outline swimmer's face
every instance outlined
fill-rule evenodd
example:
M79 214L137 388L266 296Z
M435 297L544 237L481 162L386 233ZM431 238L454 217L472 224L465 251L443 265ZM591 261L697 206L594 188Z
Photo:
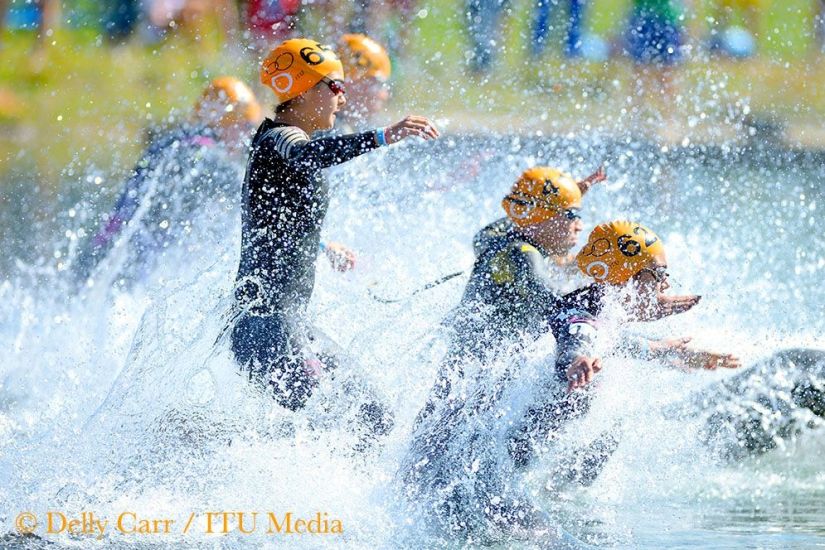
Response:
M331 129L334 125L337 112L341 110L346 103L346 96L344 92L343 75L338 72L333 72L326 77L303 95L303 103L309 107L306 114L307 122L312 131Z
M579 233L584 229L577 209L571 209L563 212L559 215L542 222L525 227L524 231L539 245L548 253L554 255L566 255L577 245Z
M631 280L638 296L638 300L634 302L639 317L643 318L645 313L649 312L657 302L660 296L664 294L670 287L667 270L667 265L663 263L643 269L636 274Z

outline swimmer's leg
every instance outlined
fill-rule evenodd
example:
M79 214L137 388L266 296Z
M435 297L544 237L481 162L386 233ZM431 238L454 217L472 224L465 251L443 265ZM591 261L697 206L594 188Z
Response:
M287 321L278 315L261 316L246 315L238 321L232 332L232 348L237 360L248 373L250 380L272 391L274 397L280 405L292 411L302 409L319 383L317 367L306 361Z
M589 486L596 480L619 445L619 439L615 431L601 433L598 438L582 449L578 449L558 465L550 476L551 484L555 485L557 481L564 483L577 483L584 486Z
M332 383L343 384L344 388L340 398L351 400L355 403L354 427L358 435L358 441L355 446L355 450L362 452L374 447L384 440L395 425L394 416L388 404L379 396L377 392L364 381L355 379L346 365L347 361L345 354L335 343L316 328L311 328L309 332L309 340L314 351L310 355L322 365L324 372L330 374Z

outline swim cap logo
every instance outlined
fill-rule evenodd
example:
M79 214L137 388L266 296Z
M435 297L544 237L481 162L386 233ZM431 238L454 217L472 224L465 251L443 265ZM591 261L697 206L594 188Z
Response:
M271 82L271 86L279 93L285 93L289 92L292 88L294 83L293 77L288 73L282 72L272 77ZM281 85L279 84L279 80L285 84Z
M544 179L544 185L542 191L545 196L549 195L558 196L560 193L560 188L553 183L551 179Z
M322 45L316 42L314 46L308 46L300 49L299 55L309 66L315 66L324 62L327 58L323 52L327 52L335 60L335 55L330 47Z
M630 235L623 235L617 238L617 242L618 248L622 254L628 257L633 257L638 255L641 251L642 245Z
M608 264L602 261L595 261L588 264L585 269L585 273L589 276L593 277L596 281L605 281L609 274L609 268Z
M293 65L294 61L294 57L292 53L288 52L284 52L279 55L270 66L274 66L274 70L281 71L285 71Z
M600 257L608 253L612 248L610 240L606 238L600 238L592 243L590 250L587 254L588 255L596 257Z
M528 217L535 206L534 202L532 200L520 197L516 195L511 195L506 198L508 199L505 207L507 212L512 218L523 219Z

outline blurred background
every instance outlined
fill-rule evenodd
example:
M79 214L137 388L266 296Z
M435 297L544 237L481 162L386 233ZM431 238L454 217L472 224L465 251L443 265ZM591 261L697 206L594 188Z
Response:
M285 37L303 35L333 44L345 32L364 32L388 47L393 63L391 112L422 111L442 120L449 131L570 132L647 133L664 143L741 141L758 130L793 146L818 147L825 141L819 118L825 110L825 92L819 84L825 74L825 3L821 0L391 0L380 1L300 0L2 0L0 8L0 176L6 189L10 182L33 179L42 193L51 193L70 166L91 166L106 173L129 166L143 145L144 131L175 111L186 111L209 80L230 73L256 86L258 65L270 46ZM664 36L675 50L665 64L647 64L632 31L641 10L656 14L665 35L645 26L641 40ZM272 95L257 86L257 95L268 103Z

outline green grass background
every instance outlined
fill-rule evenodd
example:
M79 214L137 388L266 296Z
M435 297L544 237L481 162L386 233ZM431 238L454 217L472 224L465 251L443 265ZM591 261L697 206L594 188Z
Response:
M74 22L56 32L39 52L33 53L34 36L28 31L5 32L0 52L0 187L23 178L33 181L44 194L54 192L58 183L94 167L103 174L122 174L130 168L143 146L142 134L147 126L159 125L173 108L186 113L209 78L230 73L255 83L259 53L223 47L216 35L208 35L197 45L177 36L150 47L136 40L115 49L103 44L97 30L83 25L74 3L66 13ZM397 33L401 24L411 27L409 46L395 58L394 111L417 110L444 119L481 121L498 117L497 126L508 130L546 125L550 131L575 131L604 126L615 132L631 122L615 114L632 108L634 67L623 59L608 64L570 63L559 56L552 44L543 58L533 62L525 54L532 1L514 0L500 39L501 53L489 78L480 81L465 73L463 60L467 46L461 0L432 0L419 3L427 15L408 22L388 22L380 33ZM721 120L744 103L754 112L802 123L821 121L825 108L825 61L813 49L813 0L766 1L758 38L760 57L744 62L691 60L679 71L678 90L685 99L679 123L688 124L692 119ZM629 2L621 0L594 0L590 5L586 28L606 39L620 34ZM707 32L713 2L695 2L685 21L691 36L698 42ZM321 31L329 15L317 12L309 14L307 28L317 25L322 39L332 40ZM261 99L270 102L268 91L258 88Z

